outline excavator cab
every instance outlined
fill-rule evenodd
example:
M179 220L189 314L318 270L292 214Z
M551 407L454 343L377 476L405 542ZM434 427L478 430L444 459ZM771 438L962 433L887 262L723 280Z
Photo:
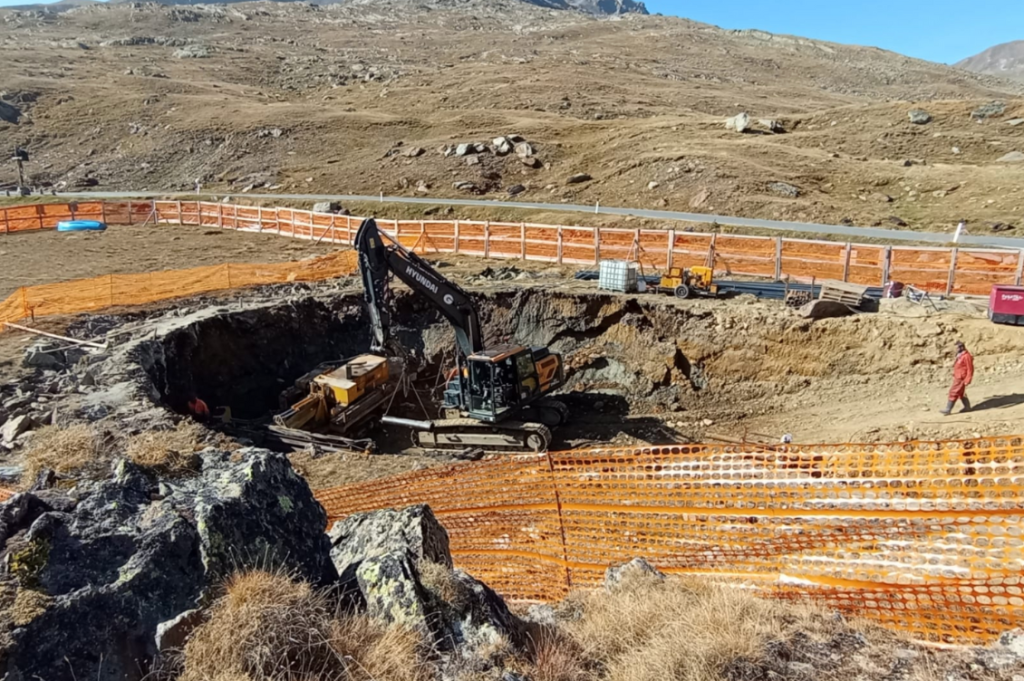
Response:
M562 365L557 355L553 355L545 348L534 349L520 346L498 346L469 356L461 373L453 378L445 392L445 409L464 411L472 418L492 423L497 422L535 401L538 397L560 385L562 380Z

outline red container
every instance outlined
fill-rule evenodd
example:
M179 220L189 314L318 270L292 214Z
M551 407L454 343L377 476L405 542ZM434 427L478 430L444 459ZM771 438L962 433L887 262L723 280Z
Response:
M1024 287L1020 286L994 285L991 290L988 313L989 319L996 323L1019 325L1024 325Z

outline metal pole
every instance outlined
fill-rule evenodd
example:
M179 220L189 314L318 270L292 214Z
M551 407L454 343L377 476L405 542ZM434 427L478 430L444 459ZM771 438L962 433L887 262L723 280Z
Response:
M525 260L527 256L526 238L526 234L525 221L521 225L521 259Z
M672 269L673 262L673 254L675 239L675 232L674 228L669 228L668 233L667 255L666 262L666 272Z
M1017 267L1015 277L1015 285L1019 287L1022 283L1022 276L1024 276L1024 248L1019 253Z
M849 281L849 274L851 258L852 248L850 243L848 242L845 247L843 279L844 283Z
M600 227L594 227L594 236L595 264L599 264L600 260Z
M781 279L782 269L782 237L776 237L775 250L775 280L777 281Z
M487 258L489 257L490 243L490 228L489 220L486 220L484 228L484 257Z
M883 253L883 264L882 280L881 284L883 287L888 283L890 275L891 254L892 250L892 246L886 246Z
M454 242L455 240L454 249L454 253L457 254L459 253L460 228L460 224L459 220L454 220Z
M557 229L557 263L562 266L563 263L563 230L560 225ZM1024 251L1022 251L1022 262L1024 262Z

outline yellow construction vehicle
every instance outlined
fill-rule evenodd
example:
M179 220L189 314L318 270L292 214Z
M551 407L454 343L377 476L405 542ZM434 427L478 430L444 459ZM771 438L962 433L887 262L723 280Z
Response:
M346 437L385 405L385 386L390 376L387 358L371 354L363 354L350 359L335 368L321 373L317 369L296 381L296 389L309 391L304 397L274 416L274 424L269 427L270 431L284 442L291 444L313 443L329 449L365 449L365 440L356 441Z
M713 281L713 268L705 266L696 266L689 268L672 267L667 275L662 275L659 283L655 286L655 290L660 293L672 293L678 298L686 299L692 295L711 296L717 295L718 287Z

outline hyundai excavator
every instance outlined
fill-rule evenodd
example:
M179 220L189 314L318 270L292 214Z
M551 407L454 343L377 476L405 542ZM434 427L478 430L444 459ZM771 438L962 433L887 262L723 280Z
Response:
M413 445L432 450L546 450L551 440L551 428L562 424L569 416L565 404L546 396L564 383L562 357L545 347L527 347L509 344L485 346L477 308L468 293L444 277L427 262L379 230L373 218L363 221L356 235L355 246L373 333L371 352L383 356L394 341L390 334L392 310L391 279L396 278L435 307L453 327L457 343L456 366L446 385L440 419L420 421L384 415L381 422L412 428L414 432Z

